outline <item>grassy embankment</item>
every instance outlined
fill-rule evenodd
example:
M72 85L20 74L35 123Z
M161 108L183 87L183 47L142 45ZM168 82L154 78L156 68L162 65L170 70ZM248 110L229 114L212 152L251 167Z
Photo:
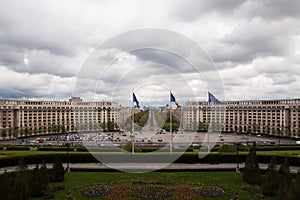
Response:
M77 199L94 199L85 197L81 193L83 188L97 184L103 184L112 186L115 185L126 184L131 185L136 181L153 184L160 182L172 183L168 186L187 185L192 187L196 187L200 185L213 185L221 187L224 191L224 195L219 198L206 198L208 199L231 199L235 191L238 192L239 199L259 199L260 193L259 187L249 185L243 181L241 173L231 172L216 172L212 173L208 172L178 172L174 173L170 172L162 172L140 173L111 172L110 172L71 172L66 174L65 182L54 184L55 185L64 185L65 189L55 193L55 199L65 199L65 193L72 189L71 196ZM198 198L201 199L206 199L204 198Z

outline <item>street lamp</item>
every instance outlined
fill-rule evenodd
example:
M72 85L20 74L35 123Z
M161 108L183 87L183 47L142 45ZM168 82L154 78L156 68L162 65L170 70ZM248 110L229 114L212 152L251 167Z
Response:
M239 163L240 161L239 156L239 152L241 143L239 142L236 143L237 149L237 163L236 172L240 172Z
M69 161L69 148L70 144L67 140L66 147L67 145L67 172L70 172Z

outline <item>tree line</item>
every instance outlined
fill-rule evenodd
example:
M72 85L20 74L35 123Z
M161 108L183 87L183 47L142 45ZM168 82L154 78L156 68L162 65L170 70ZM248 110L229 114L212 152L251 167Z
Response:
M16 171L12 173L6 173L0 176L0 186L1 184L0 193L0 199L7 200L16 200L14 199L23 200L27 200L33 197L44 197L44 199L53 198L53 194L54 190L64 189L63 187L57 188L50 187L50 182L60 182L64 181L65 171L60 158L58 155L56 155L53 162L52 169L48 169L44 161L40 168L37 164L33 170L29 170L23 158L19 160Z
M270 163L266 171L265 175L263 175L259 167L259 166L256 154L256 148L255 143L251 148L246 160L245 167L243 171L243 180L252 185L259 185L261 189L263 195L276 198L274 199L296 200L300 195L300 173L299 171L295 179L292 179L291 171L290 170L288 158L286 157L283 163L278 167L276 156L273 155L271 158Z

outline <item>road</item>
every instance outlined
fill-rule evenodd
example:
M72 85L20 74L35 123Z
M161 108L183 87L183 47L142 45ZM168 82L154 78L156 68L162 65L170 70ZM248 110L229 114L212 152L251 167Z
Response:
M166 170L170 169L191 170L209 170L218 169L223 170L221 169L228 170L235 170L237 166L237 164L233 163L211 164L202 163L200 164L186 164L172 163L168 165L165 164L167 163L110 163L110 167L107 166L101 163L70 163L69 166L71 170L70 171L74 170L83 169L89 169L93 170L100 169L111 169L111 166L112 167L119 170L126 170L143 169L148 171L152 169L154 170L161 169L166 169ZM12 166L14 167L10 167L0 168L0 174L2 174L6 172L12 172L16 170L16 166ZM290 166L291 172L293 173L297 173L300 168L300 167ZM259 164L260 168L263 169L267 169L268 165L269 164ZM239 167L244 169L245 163L240 163ZM29 164L28 169L32 169L37 165L30 165ZM48 169L52 168L52 164L47 164ZM64 168L66 168L68 164L64 163Z

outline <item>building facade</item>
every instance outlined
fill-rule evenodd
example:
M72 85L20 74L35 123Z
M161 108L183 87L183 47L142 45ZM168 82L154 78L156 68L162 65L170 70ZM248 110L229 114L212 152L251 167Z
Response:
M0 126L1 138L14 138L22 136L30 135L85 131L94 131L107 128L113 126L113 128L122 128L132 113L132 109L128 107L122 107L120 104L112 102L85 102L78 97L74 97L66 101L44 101L22 100L0 100ZM241 101L228 101L217 104L206 102L188 102L184 105L176 109L177 115L180 116L180 127L184 130L218 130L228 132L236 132L273 135L279 136L300 137L300 99L295 99L291 100L263 100Z
M110 102L84 102L78 97L74 97L66 101L43 101L21 100L0 100L0 129L2 138L10 138L28 135L44 134L48 134L60 132L62 133L66 132L99 130L99 129L104 128L105 130L107 124L117 124L118 120L122 120L122 117L126 117L124 114L120 117L120 111L122 108L118 103Z
M206 102L187 102L183 110L183 120L184 118L183 128L189 130L195 130L199 129L199 125L204 124L208 125L214 123L222 124L220 130L227 132L237 132L250 133L274 135L279 136L300 137L300 126L299 122L300 116L300 99L294 99L290 100L262 100L240 101L228 101L217 104Z

